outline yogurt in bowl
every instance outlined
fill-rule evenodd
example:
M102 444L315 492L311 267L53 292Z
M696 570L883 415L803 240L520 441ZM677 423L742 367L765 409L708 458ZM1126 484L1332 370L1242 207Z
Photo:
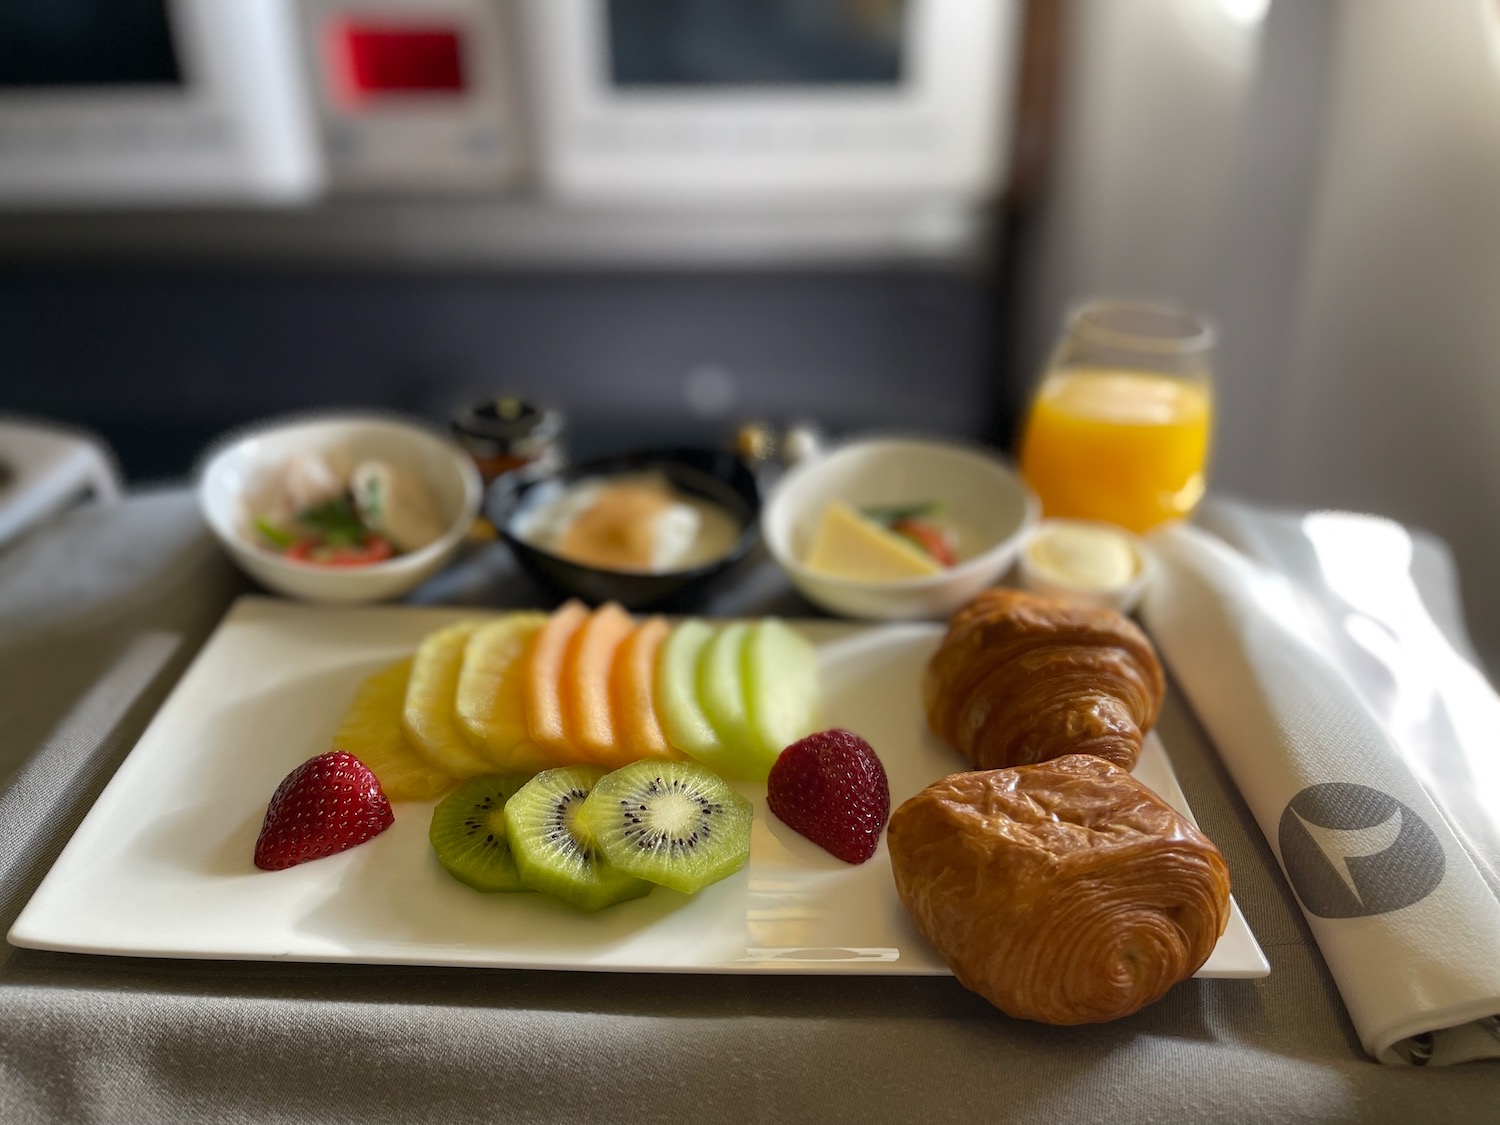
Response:
M690 596L703 589L747 553L756 540L761 497L754 472L736 455L710 448L678 447L629 452L582 462L535 481L510 486L503 477L490 493L488 512L522 569L555 592L596 604L611 600L633 609Z
M649 471L584 478L568 486L560 496L538 505L514 524L514 534L564 560L608 570L660 574L707 565L729 553L744 529L723 504L703 494L679 489L660 468Z

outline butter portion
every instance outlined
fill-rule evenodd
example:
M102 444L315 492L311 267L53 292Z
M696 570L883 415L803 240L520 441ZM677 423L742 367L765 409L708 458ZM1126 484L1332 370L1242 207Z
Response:
M832 576L863 581L886 581L928 576L943 573L942 567L909 541L866 518L844 501L832 500L825 507L806 561L809 568Z
M1103 526L1068 523L1061 523L1034 537L1027 549L1029 560L1037 573L1048 580L1077 587L1105 590L1123 587L1135 578L1139 569L1139 562L1129 540L1124 534Z

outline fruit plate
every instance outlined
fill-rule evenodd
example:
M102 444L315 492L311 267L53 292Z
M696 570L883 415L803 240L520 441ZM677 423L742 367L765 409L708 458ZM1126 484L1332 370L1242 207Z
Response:
M313 607L252 596L235 604L103 793L9 932L13 945L53 950L139 956L620 971L946 974L948 967L911 924L896 896L885 845L865 865L849 866L788 829L767 811L764 785L738 786L755 808L748 867L691 897L657 887L650 895L588 916L538 894L477 894L445 874L426 841L431 802L397 802L395 826L372 841L339 855L278 872L256 870L250 859L269 795L294 765L327 748L343 711L363 677L412 651L425 635L474 611L404 607ZM863 625L810 621L796 623L817 646L826 722L862 733L884 759L894 805L965 763L926 731L919 698L921 671L942 632L936 624ZM1237 906L1201 977L1256 977L1270 969ZM1135 773L1183 812L1185 801L1160 742L1152 736Z

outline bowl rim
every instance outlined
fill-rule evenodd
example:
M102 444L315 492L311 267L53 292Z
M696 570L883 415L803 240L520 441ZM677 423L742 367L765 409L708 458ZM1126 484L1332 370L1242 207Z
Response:
M245 551L260 564L289 577L300 578L315 575L337 576L345 581L357 581L359 575L390 576L421 568L452 550L468 532L483 503L484 486L476 465L466 451L444 430L421 419L393 412L365 409L351 412L332 409L302 412L260 420L230 429L209 444L197 460L193 473L199 509L216 536L229 548ZM463 483L462 511L440 537L420 549L382 561L347 567L334 567L291 559L248 542L208 500L207 489L208 478L230 455L249 442L283 431L306 429L330 425L368 426L399 431L430 441L449 456Z
M523 552L539 555L564 568L570 568L582 574L606 576L612 579L686 583L718 573L747 555L761 535L760 523L765 507L765 498L754 468L733 452L709 445L671 445L621 451L566 464L543 476L522 481L492 491L485 508L498 503L493 497L502 497L506 507L502 519L491 517L500 536L518 555ZM601 470L613 464L628 461L664 462L677 461L686 467L717 480L712 474L679 460L683 454L722 457L741 465L753 492L753 502L739 534L730 549L722 555L689 568L663 571L610 569L579 562L553 552L518 535L511 529L512 519L528 494L543 486Z
M790 469L777 483L761 510L762 538L774 560L794 578L869 593L901 594L926 591L974 576L994 566L997 558L1019 550L1041 519L1041 503L1006 456L998 450L968 439L905 433L861 435L836 444L823 453ZM881 445L959 454L980 462L1011 482L1019 490L1023 509L1021 520L1010 533L974 557L937 574L901 579L878 580L846 578L809 568L791 554L789 543L783 546L767 527L778 504L785 501L789 485L819 469L832 460L853 451Z

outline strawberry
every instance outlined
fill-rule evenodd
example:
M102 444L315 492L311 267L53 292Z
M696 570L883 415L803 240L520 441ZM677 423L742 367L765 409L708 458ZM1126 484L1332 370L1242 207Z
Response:
M302 763L281 782L271 798L254 853L255 866L267 870L278 870L347 850L376 836L395 821L390 805L375 775L358 759L345 751L330 751Z
M784 749L768 774L768 803L772 812L787 825L842 860L854 864L863 863L875 853L890 812L889 787L885 771L874 751L863 738L844 729L833 729L808 736Z

